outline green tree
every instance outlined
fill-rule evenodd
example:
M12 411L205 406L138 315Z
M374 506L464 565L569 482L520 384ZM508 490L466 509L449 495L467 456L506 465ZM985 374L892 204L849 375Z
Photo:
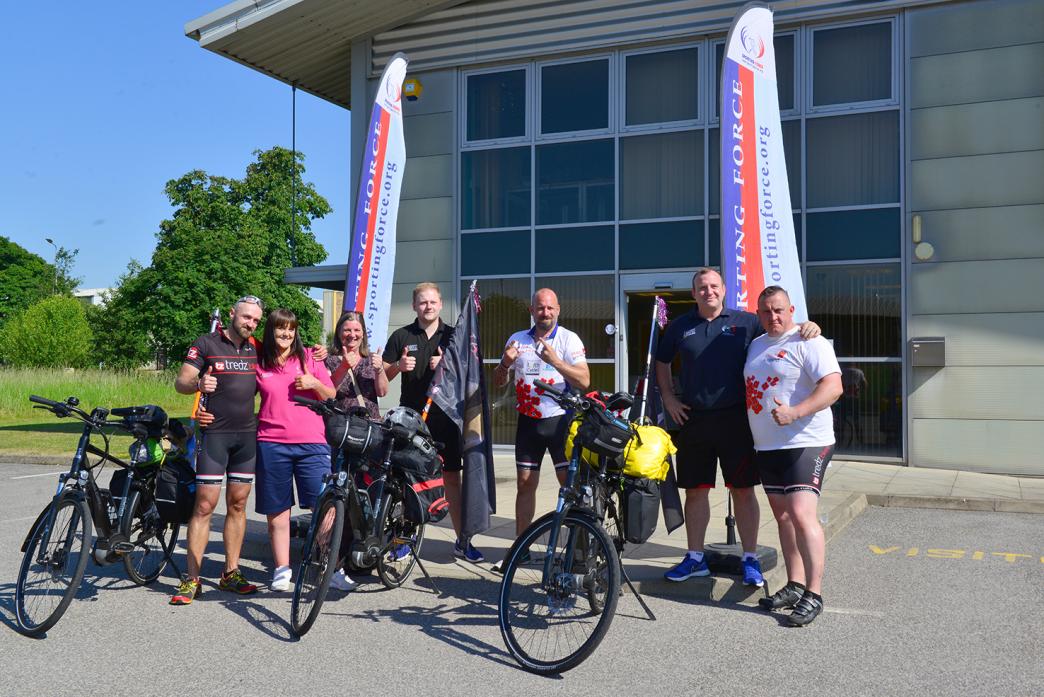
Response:
M92 361L111 368L130 369L138 368L152 360L154 356L153 344L149 329L148 315L135 305L134 294L138 277L143 267L133 259L128 266L127 272L118 279L115 289L109 293L103 306L86 306L86 316L93 335Z
M0 333L0 354L5 362L16 367L39 367L76 368L85 367L89 364L92 345L92 334L81 302L69 296L52 296L42 300L10 318Z
M321 340L321 316L317 306L304 288L283 284L283 273L293 265L314 265L326 259L326 252L311 233L311 222L328 214L332 208L310 183L303 182L303 154L278 147L255 153L256 159L248 167L243 180L214 176L197 169L167 183L165 191L175 211L171 219L162 221L150 265L123 278L105 312L113 311L111 326L103 332L110 334L124 327L134 343L147 335L152 347L163 351L173 361L178 361L194 338L206 330L208 317L215 307L220 308L224 322L231 304L244 295L256 295L264 301L266 308L286 307L298 314L301 336L307 343ZM291 212L293 179L296 177L296 217Z
M0 236L0 323L37 302L53 294L69 295L80 280L69 275L78 250L70 251L61 246L55 256L59 263L58 268L5 237Z

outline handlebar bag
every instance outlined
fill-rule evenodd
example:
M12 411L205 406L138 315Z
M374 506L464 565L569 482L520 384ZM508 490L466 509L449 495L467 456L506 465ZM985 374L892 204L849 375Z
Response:
M179 524L187 524L191 518L195 500L196 487L195 472L187 460L180 457L167 457L156 477L156 487L154 496L158 512L164 523Z
M627 422L598 407L593 407L584 414L581 423L578 428L575 440L583 447L597 454L609 457L616 457L623 453L632 435L631 425Z
M383 441L381 425L372 421L365 417L354 413L346 415L336 413L325 417L325 433L327 442L335 451L340 450L356 455L367 457L380 457Z
M655 531L660 509L660 482L646 478L624 476L621 498L624 536L628 542L639 544L646 542Z

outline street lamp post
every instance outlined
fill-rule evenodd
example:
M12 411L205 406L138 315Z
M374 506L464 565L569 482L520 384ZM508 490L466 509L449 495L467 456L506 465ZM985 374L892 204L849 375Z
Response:
M57 291L57 280L58 272L57 261L58 247L51 238L45 238L45 241L51 245L55 250L54 261L54 273L52 289L52 295L56 295Z

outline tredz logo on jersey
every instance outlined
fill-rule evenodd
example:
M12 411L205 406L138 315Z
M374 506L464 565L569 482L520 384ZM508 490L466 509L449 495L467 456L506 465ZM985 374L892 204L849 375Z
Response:
M249 362L240 360L227 360L213 363L215 372L222 372L245 371L251 370L252 366Z

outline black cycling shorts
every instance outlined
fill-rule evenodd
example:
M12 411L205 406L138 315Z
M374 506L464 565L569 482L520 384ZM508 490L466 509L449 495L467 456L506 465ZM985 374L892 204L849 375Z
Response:
M681 489L715 488L717 467L720 460L724 482L728 488L747 488L756 486L759 482L757 471L753 461L753 443L745 407L709 411L690 410L687 421L673 437L677 450L677 485Z
M756 452L755 460L766 494L787 494L802 491L810 491L820 496L823 477L834 451L833 445Z
M216 433L204 431L198 449L196 467L196 482L202 484L221 484L227 475L229 483L239 483L252 484L255 474L256 448L256 431L234 432L220 432Z
M515 446L516 465L519 469L539 471L545 452L549 452L555 469L565 469L569 463L565 453L565 446L572 415L566 414L540 419L536 419L519 413L516 433Z

